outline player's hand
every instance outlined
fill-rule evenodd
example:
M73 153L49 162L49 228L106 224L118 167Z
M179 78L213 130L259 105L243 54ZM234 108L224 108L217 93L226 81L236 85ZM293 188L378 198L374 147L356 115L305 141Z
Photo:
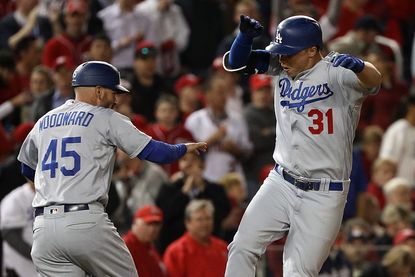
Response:
M243 33L253 38L259 36L263 31L264 27L256 20L244 15L241 15L240 18L239 30Z
M361 60L361 59L348 54L339 54L334 58L333 62L333 66L338 67L336 66L341 66L349 69L356 73L361 73L359 72L363 71L365 65L363 60Z
M205 142L199 142L197 143L185 143L185 145L187 148L187 152L197 152L195 153L200 154L202 152L206 152L207 150L207 143Z

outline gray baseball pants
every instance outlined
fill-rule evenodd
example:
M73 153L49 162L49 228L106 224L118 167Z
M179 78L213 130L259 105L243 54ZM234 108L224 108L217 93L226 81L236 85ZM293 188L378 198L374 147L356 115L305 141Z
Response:
M105 212L102 204L98 203L89 204L89 210L64 212L63 205L44 207L44 214L35 218L33 229L33 243L31 255L37 271L43 276L61 276L76 277L92 275L98 277L110 276L113 277L137 277L138 275L132 258L127 247Z
M327 186L323 184L321 191L304 191L287 182L276 170L272 170L266 180L252 200L245 212L236 234L229 247L228 260L225 275L227 277L254 277L258 260L270 243L281 238L288 232L287 238L284 246L283 261L283 275L289 277L312 277L317 276L320 269L327 257L331 247L334 242L340 227L348 190L348 182L345 182L343 191L328 191Z

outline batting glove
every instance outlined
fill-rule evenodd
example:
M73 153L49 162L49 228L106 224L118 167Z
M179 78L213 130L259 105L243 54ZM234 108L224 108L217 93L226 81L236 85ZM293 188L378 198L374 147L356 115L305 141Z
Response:
M348 54L339 54L334 58L333 62L333 66L338 67L336 66L341 66L349 69L356 73L359 73L363 71L365 65L363 60L361 60L361 59Z
M239 30L246 35L253 38L259 36L262 32L264 28L258 21L247 16L243 15L240 16L240 21Z

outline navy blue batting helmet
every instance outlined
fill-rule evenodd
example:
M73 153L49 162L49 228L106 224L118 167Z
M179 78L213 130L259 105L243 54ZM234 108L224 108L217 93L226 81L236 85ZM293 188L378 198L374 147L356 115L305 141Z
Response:
M72 81L72 87L92 87L99 86L111 89L112 90L121 93L129 92L129 90L122 86L120 82L120 74L116 67L108 63L99 61L90 61L82 64L78 66L75 70L73 74Z
M280 22L277 27L275 38L266 49L267 50L273 53L281 55L293 55L302 50L313 46L317 46L321 49L323 47L321 27L315 19L307 16L292 16Z

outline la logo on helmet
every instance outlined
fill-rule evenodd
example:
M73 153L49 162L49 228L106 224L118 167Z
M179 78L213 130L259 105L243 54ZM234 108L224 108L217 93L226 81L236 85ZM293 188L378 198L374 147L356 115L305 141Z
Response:
M281 44L282 42L282 38L278 29L275 39L275 42Z

